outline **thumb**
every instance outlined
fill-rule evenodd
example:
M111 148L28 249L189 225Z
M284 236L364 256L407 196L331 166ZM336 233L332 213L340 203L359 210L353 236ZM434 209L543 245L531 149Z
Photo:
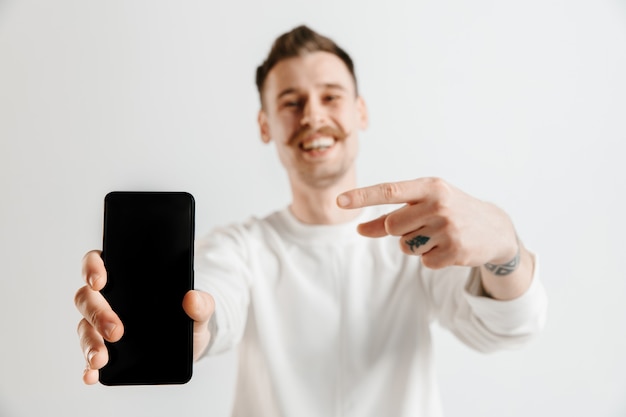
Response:
M359 224L357 229L358 233L366 237L376 238L383 237L388 235L385 225L385 221L388 215L386 214L380 217L370 221L363 223Z
M206 349L209 343L211 336L209 329L208 323L214 312L215 306L215 302L212 296L206 292L195 290L190 290L185 295L183 301L183 308L187 315L194 321L193 326L193 349L194 361L198 359Z
M183 301L183 308L187 315L197 324L204 324L209 321L214 311L215 305L213 297L209 294L205 292L197 290L190 290L185 295Z

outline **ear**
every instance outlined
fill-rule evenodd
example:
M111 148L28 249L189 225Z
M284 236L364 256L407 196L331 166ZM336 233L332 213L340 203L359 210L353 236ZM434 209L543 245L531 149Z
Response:
M357 99L357 110L358 116L357 114L360 129L363 130L367 129L369 122L369 117L367 107L365 101L360 95Z
M263 109L259 110L257 121L258 121L259 129L262 141L267 144L271 141L271 136L269 131L269 127L266 113Z

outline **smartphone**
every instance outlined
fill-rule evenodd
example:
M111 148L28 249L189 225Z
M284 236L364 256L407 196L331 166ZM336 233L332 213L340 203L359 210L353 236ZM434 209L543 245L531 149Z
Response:
M105 385L134 385L183 384L191 380L193 357L193 323L182 308L183 297L193 286L193 268L195 220L195 201L191 194L184 192L140 192L116 191L106 195L104 203L103 247L102 256L107 272L107 285L100 291L124 324L124 336L116 343L105 342L109 355L109 362L100 370L99 381Z

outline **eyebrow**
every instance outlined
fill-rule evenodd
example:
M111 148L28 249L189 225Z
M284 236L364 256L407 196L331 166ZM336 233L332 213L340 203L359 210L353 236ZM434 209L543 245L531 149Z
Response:
M316 85L318 87L334 89L342 90L343 91L347 91L347 88L340 84L336 83L321 83ZM287 95L297 93L298 91L295 87L290 87L283 90L277 95L277 99L279 99L284 96Z

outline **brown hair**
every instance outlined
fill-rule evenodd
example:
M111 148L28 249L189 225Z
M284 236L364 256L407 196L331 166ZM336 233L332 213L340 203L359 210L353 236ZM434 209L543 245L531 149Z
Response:
M346 65L355 83L355 90L357 85L353 61L348 54L333 41L329 38L319 34L303 24L282 35L275 40L269 54L266 59L256 70L256 86L261 97L264 83L270 70L280 61L289 58L295 57L314 52L328 52L333 54L340 58Z

